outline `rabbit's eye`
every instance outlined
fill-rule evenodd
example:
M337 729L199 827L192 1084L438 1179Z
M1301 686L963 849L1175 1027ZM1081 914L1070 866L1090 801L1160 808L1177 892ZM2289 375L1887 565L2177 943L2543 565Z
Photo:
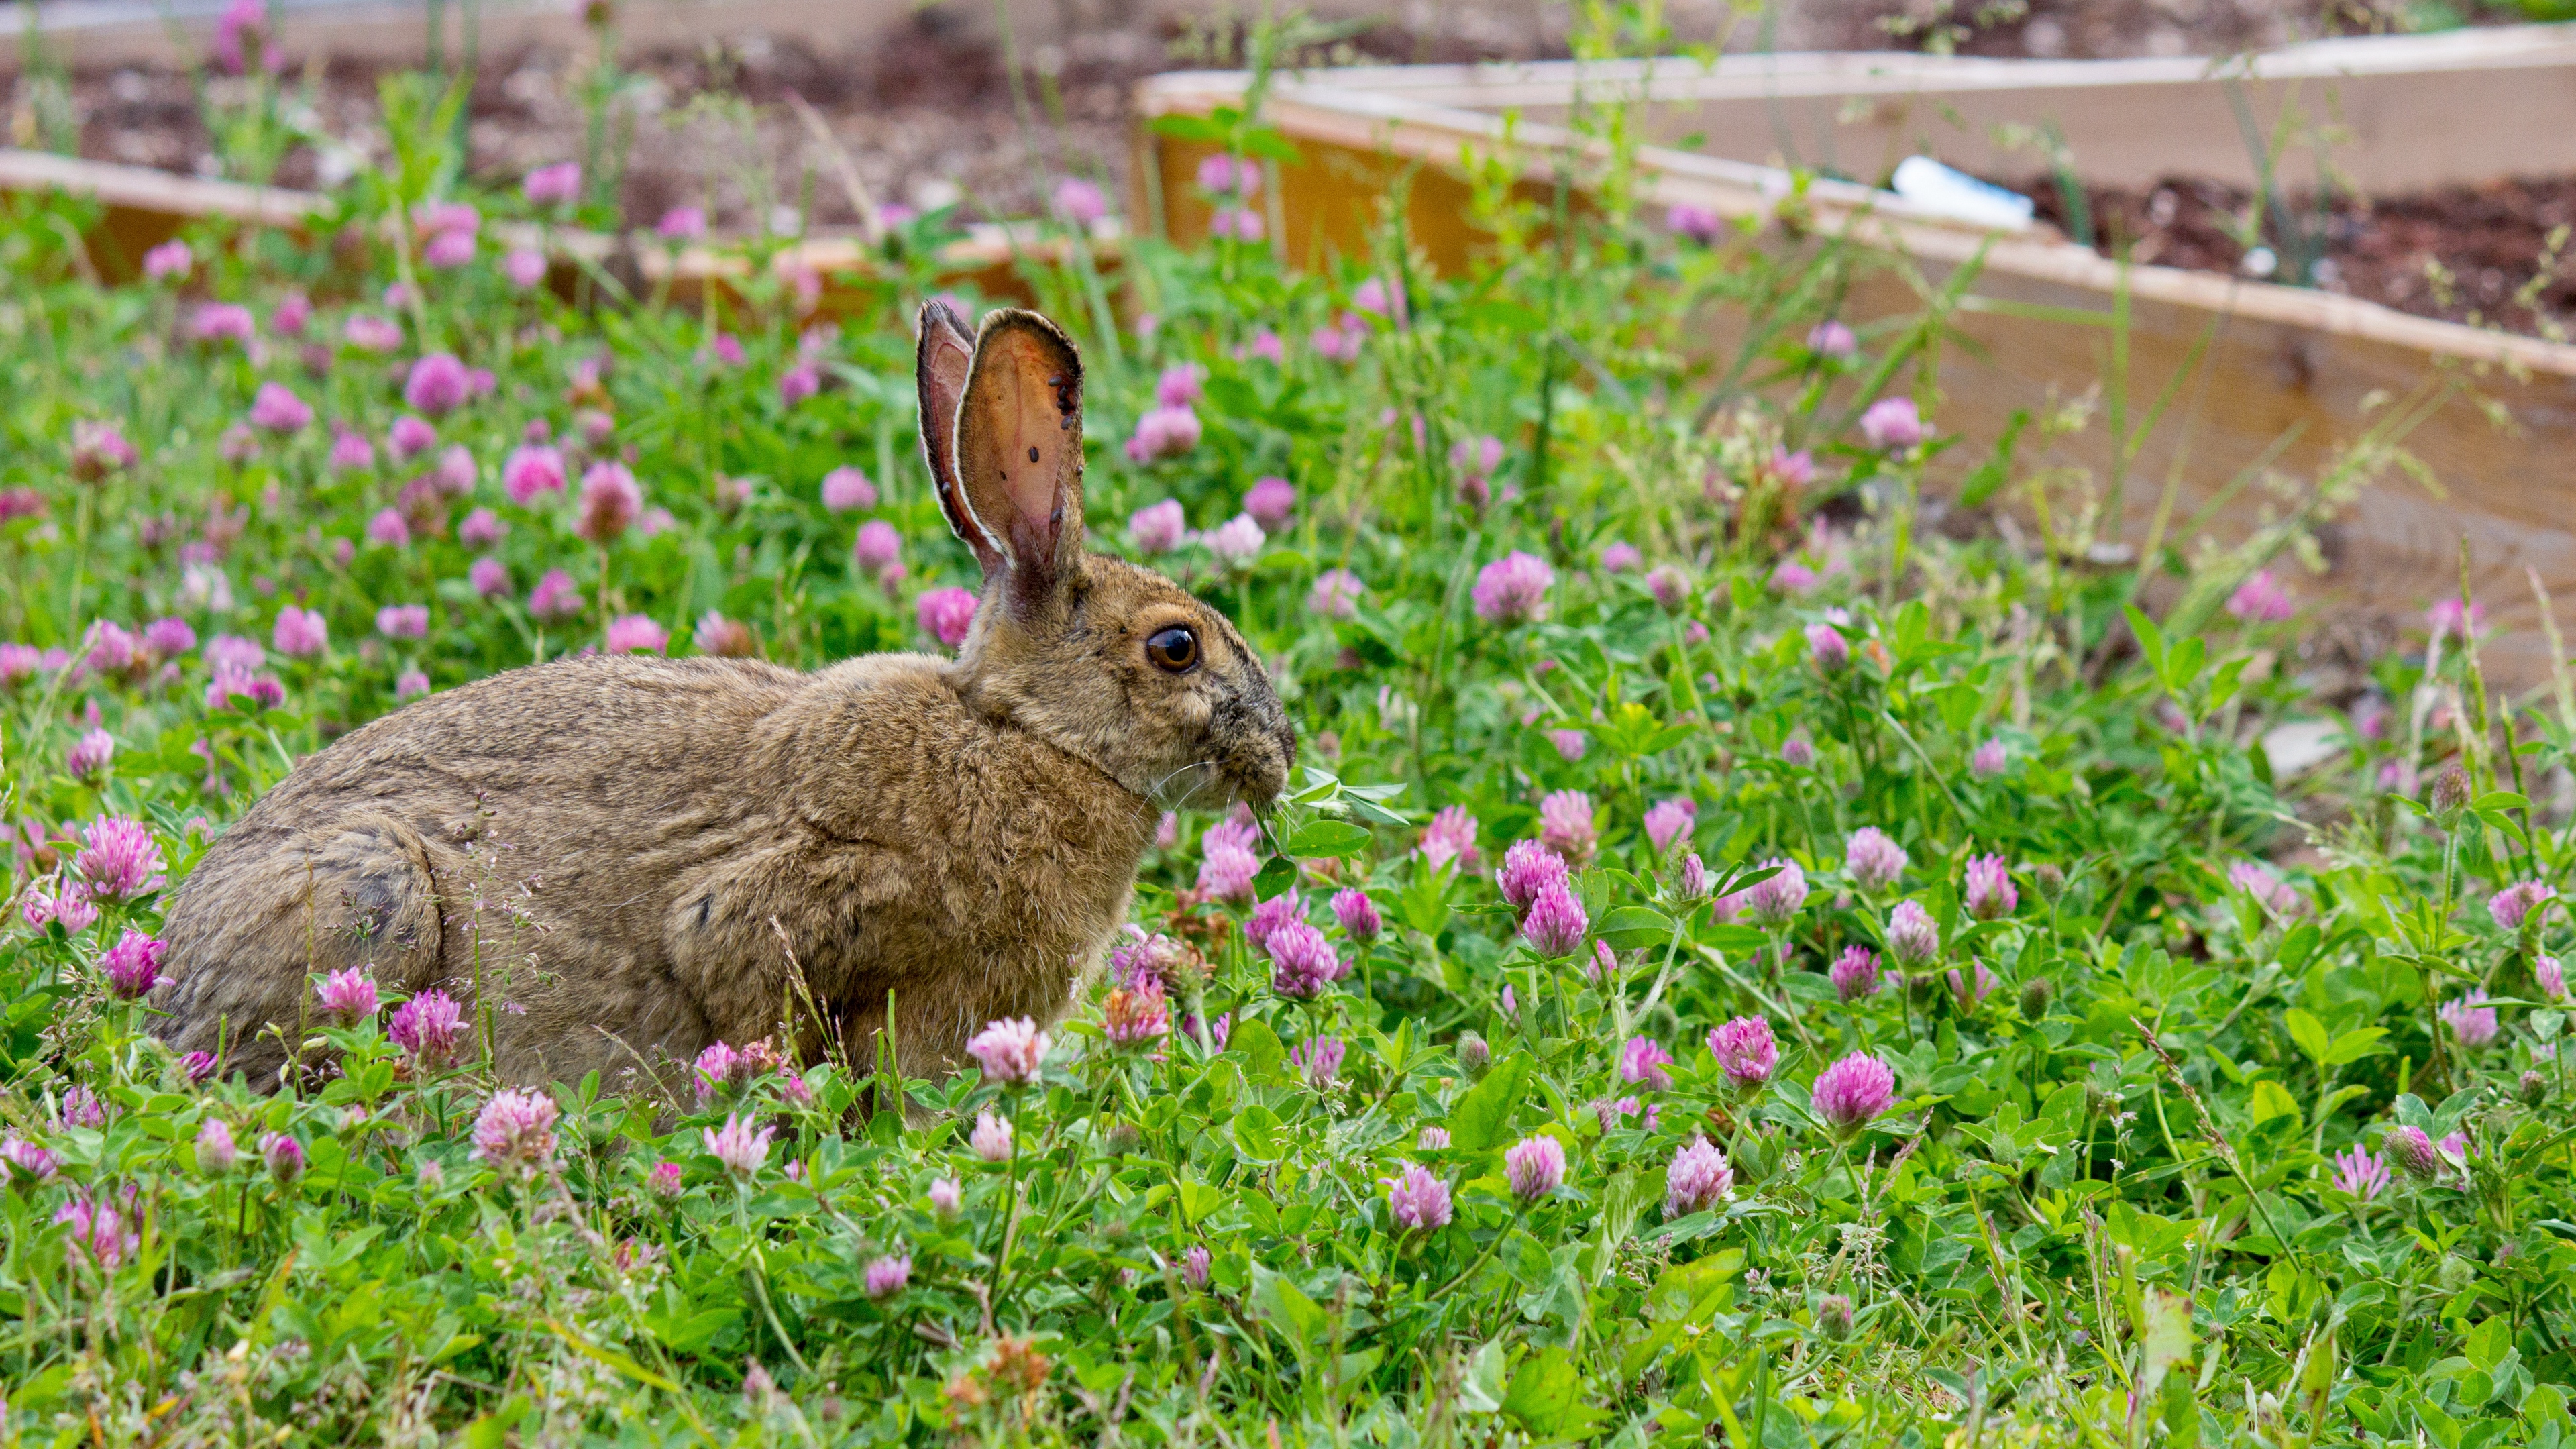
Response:
M1173 673L1186 672L1200 662L1199 642L1191 629L1176 626L1159 631L1148 639L1146 646L1148 657L1157 667Z

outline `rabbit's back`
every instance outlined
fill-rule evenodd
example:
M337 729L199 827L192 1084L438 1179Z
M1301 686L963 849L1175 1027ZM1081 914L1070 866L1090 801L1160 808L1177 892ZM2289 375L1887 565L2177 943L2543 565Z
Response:
M791 949L817 1002L847 1031L871 1030L896 992L909 1070L953 1060L965 1031L996 1014L1055 1016L1122 916L1152 812L1105 777L959 700L947 662L913 654L856 659L813 676L745 661L592 658L525 669L436 695L355 732L305 762L211 849L172 905L170 1033L183 1049L214 1050L216 1035L300 1024L308 974L363 962L406 991L441 987L488 1003L504 1072L524 1080L684 1059L708 1041L761 1035L788 1010ZM278 1053L254 1044L227 1053L257 1071Z
M274 1064L277 1053L248 1038L267 1023L299 1024L308 973L360 964L405 991L499 985L500 1009L515 1018L527 995L583 994L591 1015L654 1023L653 1037L690 1034L689 1015L650 979L655 914L639 899L696 840L739 833L744 810L759 797L746 775L745 738L796 694L802 675L752 662L588 657L521 669L436 694L361 728L307 759L214 844L174 898L166 929L174 977L165 1032L182 1048L215 1050L254 1067ZM544 950L558 933L578 950Z

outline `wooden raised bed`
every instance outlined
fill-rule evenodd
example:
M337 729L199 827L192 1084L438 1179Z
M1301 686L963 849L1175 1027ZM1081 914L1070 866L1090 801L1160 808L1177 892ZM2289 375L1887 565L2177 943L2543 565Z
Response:
M726 0L719 11L707 0L631 0L618 6L618 36L621 52L695 48L708 37L712 14L719 14L726 34L764 33L802 38L844 40L876 34L907 20L921 7L912 0ZM415 3L354 3L282 10L279 44L285 54L377 65L418 65L427 53L426 7ZM39 32L48 55L76 69L116 66L184 66L202 58L215 23L211 12L184 23L165 20L146 5L138 16L85 23L45 22ZM487 54L504 54L528 46L573 47L587 36L577 6L560 0L479 5L473 18L476 44ZM0 65L17 65L24 43L23 22L0 21ZM463 5L448 6L448 44L452 51L464 41Z
M2207 341L2199 369L2127 469L2125 540L2144 543L2168 476L2178 479L2176 520L2189 517L2241 471L2269 464L2294 479L2315 479L2392 408L2435 378L2455 383L2399 443L2431 472L2441 497L2390 467L2322 532L2329 569L2319 580L2280 570L2292 588L2373 615L2414 621L2431 600L2456 592L2459 539L2469 538L2474 586L2497 630L2484 656L2489 678L2520 688L2542 684L2551 668L2526 568L2563 598L2576 590L2576 348L2424 319L2353 299L2205 273L2120 265L2041 227L1997 235L1928 218L1881 191L1821 181L1810 190L1819 224L1908 259L1935 280L1983 255L1960 325L1976 348L1944 349L1938 424L1982 444L2000 435L2015 409L2046 410L2107 373L2113 308L2127 294L2131 391L2142 409ZM1474 78L1445 67L1414 85L1399 71L1316 72L1275 83L1263 114L1301 149L1301 163L1280 168L1281 246L1293 261L1363 255L1387 183L1411 175L1409 225L1435 267L1459 269L1478 240L1466 221L1467 187L1455 172L1463 154L1519 165L1527 188L1544 189L1568 155L1577 175L1605 158L1565 127L1520 113L1506 146L1504 110L1459 105ZM1210 212L1192 180L1208 146L1155 134L1151 119L1239 103L1244 76L1197 72L1156 78L1140 86L1136 216L1183 242L1204 235ZM1785 176L1744 162L1653 146L1643 148L1643 200L1656 208L1687 203L1728 216L1767 214ZM2106 430L2098 419L2089 431L2021 452L2020 467L2072 463L2109 477ZM1915 293L1883 271L1851 299L1855 322L1917 309ZM2232 541L2262 526L2263 489L2240 488L2206 531ZM1558 105L1576 84L1606 92L1619 78L1556 67ZM1513 81L1512 99L1533 102L1536 81ZM2451 116L2423 116L2422 125L2452 128Z
M137 275L144 251L172 237L189 221L219 217L245 227L303 231L326 207L318 193L185 177L147 168L80 160L42 152L0 148L0 194L62 194L93 198L102 203L102 218L82 236L92 266L102 280L125 281ZM648 284L668 283L671 297L688 303L712 285L729 294L752 275L752 263L738 254L696 245L674 253L652 238L623 239L560 228L544 236L526 223L498 223L486 228L492 244L504 248L546 244L556 262L558 281L583 260L631 272ZM937 273L944 285L973 287L985 296L1026 302L1035 297L1019 266L1024 256L1060 260L1061 241L983 223L939 254ZM862 304L863 289L833 283L872 280L880 270L868 245L857 237L818 235L783 248L772 265L812 270L826 281L818 312L835 318ZM1109 264L1123 234L1105 222L1094 233L1095 252Z
M2053 131L2072 173L2089 185L2143 188L2170 177L2208 179L2251 190L2260 182L2245 123L2264 140L2288 136L2279 167L2286 185L2313 186L2322 158L2345 184L2372 195L2487 182L2511 176L2576 175L2576 25L2525 25L2415 36L2332 39L2222 60L2198 57L2096 61L2038 61L1901 53L1730 54L1705 67L1693 61L1348 69L1315 76L1318 84L1432 105L1553 123L1566 120L1579 89L1590 103L1638 101L1647 137L1670 144L1695 134L1701 154L1882 182L1901 157L1919 151L1981 176L2040 177L2054 167L2026 138Z

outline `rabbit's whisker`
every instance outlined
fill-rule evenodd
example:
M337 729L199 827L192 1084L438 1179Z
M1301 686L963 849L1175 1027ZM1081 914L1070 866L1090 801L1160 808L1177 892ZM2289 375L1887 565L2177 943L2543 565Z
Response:
M1177 808L1186 808L1196 800L1205 780L1194 780L1186 790L1176 797L1167 793L1172 780L1194 771L1215 771L1215 761L1203 760L1178 767L1157 781L1152 793L1157 800Z

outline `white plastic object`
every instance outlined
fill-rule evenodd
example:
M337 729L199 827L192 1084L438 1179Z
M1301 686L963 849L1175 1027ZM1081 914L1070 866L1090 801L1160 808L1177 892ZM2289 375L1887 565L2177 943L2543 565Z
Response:
M1964 223L2006 230L2019 230L2030 226L2035 211L2033 199L1972 177L1921 154L1905 158L1895 169L1892 185L1896 193L1917 207Z

